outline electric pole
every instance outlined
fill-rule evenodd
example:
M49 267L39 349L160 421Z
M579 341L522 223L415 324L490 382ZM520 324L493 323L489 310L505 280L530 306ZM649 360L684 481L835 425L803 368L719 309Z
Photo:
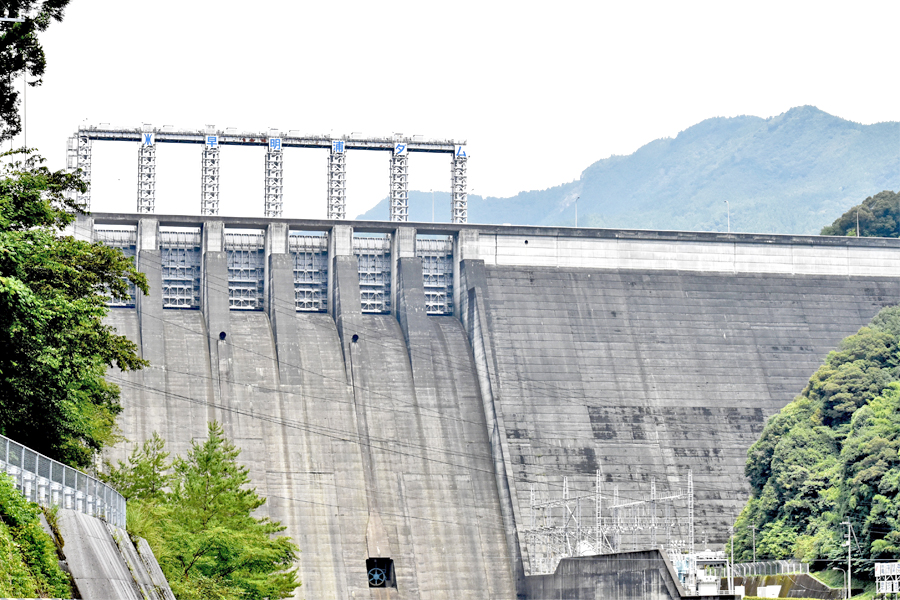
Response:
M851 596L851 541L852 527L850 521L840 523L843 525L847 525L847 539L846 543L848 551L847 560L847 593L846 597L848 600Z
M752 537L753 559L754 564L756 561L755 540L755 536L756 526L754 525L750 525L750 528L752 532Z
M734 526L732 523L731 528L731 541L730 545L731 555L731 559L729 567L729 593L734 595L734 576L733 572L734 562Z

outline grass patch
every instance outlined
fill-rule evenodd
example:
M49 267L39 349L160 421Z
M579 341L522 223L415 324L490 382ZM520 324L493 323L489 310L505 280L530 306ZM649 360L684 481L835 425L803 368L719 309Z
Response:
M0 473L0 597L41 597L72 598L72 590L68 577L59 567L56 545L42 527L40 521L40 508L26 500L15 488L12 481L6 474Z
M62 559L62 549L64 545L64 541L59 529L59 522L58 518L60 506L55 504L49 507L40 507L48 524L52 532L54 540Z
M840 589L845 588L846 584L845 579L844 572L829 569L815 572L810 572L809 575L820 582L832 588L836 588Z

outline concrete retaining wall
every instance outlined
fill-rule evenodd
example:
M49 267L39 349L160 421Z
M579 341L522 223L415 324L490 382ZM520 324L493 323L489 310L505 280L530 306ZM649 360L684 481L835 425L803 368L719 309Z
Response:
M112 598L128 600L175 600L151 550L143 539L136 548L126 531L95 518L69 509L58 509L58 529L64 543L63 554L81 597L85 600L108 600Z
M785 598L810 598L832 600L843 598L845 590L840 588L831 588L811 576L804 574L790 574L788 575L777 575L746 577L734 577L734 583L736 587L740 586L744 591L744 596L774 597ZM723 579L721 584L727 587L727 580Z
M708 596L689 596L678 581L671 564L665 556L657 550L563 559L553 574L526 577L527 597L537 600L602 600L614 598L618 600L676 600L686 597L699 599L714 598L725 600L737 599L737 596L722 595Z

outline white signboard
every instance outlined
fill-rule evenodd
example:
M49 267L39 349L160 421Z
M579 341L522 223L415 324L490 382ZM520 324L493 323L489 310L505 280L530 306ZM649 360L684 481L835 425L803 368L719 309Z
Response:
M155 143L155 133L151 132L143 132L142 135L142 146L153 146Z

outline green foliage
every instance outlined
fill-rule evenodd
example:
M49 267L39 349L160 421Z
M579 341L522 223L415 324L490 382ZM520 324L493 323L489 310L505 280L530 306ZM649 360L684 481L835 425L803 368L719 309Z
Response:
M163 440L156 434L130 456L127 463L120 462L108 479L129 497L128 528L130 534L146 538L153 550L176 596L181 600L208 598L241 599L286 598L300 585L292 568L298 548L287 537L275 535L285 530L279 523L252 515L266 502L250 486L248 470L236 462L240 452L224 435L221 427L213 421L208 428L208 439L202 443L194 442L187 456L177 458L171 465L167 463Z
M24 72L30 77L29 86L34 87L41 84L41 79L46 67L46 59L42 48L37 39L37 32L45 32L52 20L62 21L63 13L70 0L4 0L0 5L0 17L25 18L23 23L5 23L0 38L0 141L11 139L21 131L21 123L18 112L18 91L15 85L15 77Z
M39 518L40 509L26 500L5 474L0 473L0 597L73 597L68 578L59 567L55 545L47 533L42 529Z
M824 227L820 235L847 236L856 236L857 220L858 218L859 232L860 237L900 237L900 194L887 190L867 198L861 204L852 207L829 226Z
M167 462L169 455L165 450L165 441L154 431L151 438L145 441L140 447L136 447L128 458L126 464L119 460L117 468L106 462L107 474L101 475L102 479L114 487L129 501L135 499L157 501L163 500L171 478L169 471L172 466L171 462Z
M802 558L843 560L847 552L841 545L845 529L839 523L849 519L854 525L865 558L897 560L900 556L900 381L900 306L883 309L868 326L842 341L838 349L830 353L799 396L768 422L759 440L749 450L746 468L753 494L736 522L735 553L737 560L752 560L751 526L757 526L756 551L758 559Z
M89 467L98 450L115 440L115 417L119 411L119 389L104 380L106 367L115 365L124 370L141 368L146 363L136 355L136 345L102 322L107 294L123 299L128 293L127 279L147 293L146 279L118 249L59 235L60 230L73 222L78 208L68 193L86 189L80 175L49 171L36 156L10 166L0 181L0 431L35 450L77 467Z

